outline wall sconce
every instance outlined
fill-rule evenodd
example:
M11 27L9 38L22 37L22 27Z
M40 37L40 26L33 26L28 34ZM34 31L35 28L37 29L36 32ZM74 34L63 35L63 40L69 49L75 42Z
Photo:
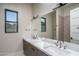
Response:
M32 21L38 18L38 15L34 15L36 16L33 16Z
M33 31L32 26L32 24L33 26L32 21L37 19L38 17L38 15L34 15L36 16L33 16L30 23L27 27L28 28L24 30L29 31Z

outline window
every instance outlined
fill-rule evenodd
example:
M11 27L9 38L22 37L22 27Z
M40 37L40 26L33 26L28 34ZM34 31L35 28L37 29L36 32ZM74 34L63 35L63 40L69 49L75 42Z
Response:
M16 11L5 9L5 33L14 33L18 32L18 12Z
M41 32L46 32L46 18L42 17L41 18Z

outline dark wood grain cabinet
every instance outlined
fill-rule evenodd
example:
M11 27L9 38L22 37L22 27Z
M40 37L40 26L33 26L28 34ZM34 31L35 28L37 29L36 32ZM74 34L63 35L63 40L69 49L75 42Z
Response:
M27 41L23 40L23 46L24 54L27 56L49 56L43 52L35 47L29 43Z

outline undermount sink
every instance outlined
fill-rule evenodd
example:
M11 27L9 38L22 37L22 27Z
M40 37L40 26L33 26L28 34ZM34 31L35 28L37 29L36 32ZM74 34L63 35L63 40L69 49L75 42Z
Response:
M46 42L41 40L35 40L37 39L33 40L32 39L32 43L36 45L36 46L42 48L40 49L45 49L43 48L48 47L52 45Z
M70 49L66 48L66 49L55 47L57 46L50 46L44 49L48 51L49 51L51 55L54 54L54 55L58 55L62 56L63 54L63 56L70 55L75 55L73 56L77 55L75 56L79 55L79 53Z
M64 55L70 54L70 52L65 50L65 49L58 48L53 46L49 46L48 48L44 48L49 51L50 51L51 55L53 54L56 55L61 55L66 56Z

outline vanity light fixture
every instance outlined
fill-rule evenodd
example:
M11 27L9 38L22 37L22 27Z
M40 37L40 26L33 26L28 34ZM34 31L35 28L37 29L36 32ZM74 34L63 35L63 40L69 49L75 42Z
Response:
M33 16L29 25L28 27L27 25L27 29L24 30L28 31L32 31L32 22L38 18L38 15L34 15L36 16ZM37 30L36 28L35 30Z

